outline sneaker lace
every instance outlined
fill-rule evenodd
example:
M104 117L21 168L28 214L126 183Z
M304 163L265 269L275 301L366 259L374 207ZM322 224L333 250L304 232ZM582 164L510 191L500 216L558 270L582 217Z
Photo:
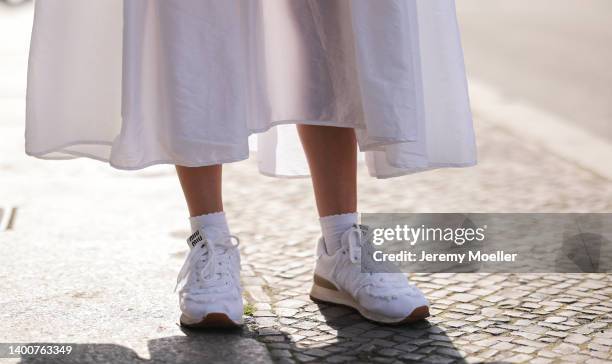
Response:
M347 242L349 258L348 263L354 268L342 270L344 273L341 278L346 283L345 287L349 287L354 297L360 289L367 286L386 287L412 290L412 286L408 285L405 276L401 273L397 267L389 263L375 263L374 266L370 266L371 262L369 258L362 263L362 251L373 252L371 246L367 244L365 238L369 230L368 226L359 225L355 225L343 233L341 240Z
M239 238L233 235L223 236L212 243L206 239L191 249L178 275L176 285L174 291L188 280L188 278L196 269L197 278L200 282L202 288L207 287L217 286L220 280L225 274L229 274L226 267L223 271L223 259L219 258L221 254L230 248L220 248L228 239L231 242L231 249L237 249L240 243ZM200 267L198 267L200 262L205 263Z

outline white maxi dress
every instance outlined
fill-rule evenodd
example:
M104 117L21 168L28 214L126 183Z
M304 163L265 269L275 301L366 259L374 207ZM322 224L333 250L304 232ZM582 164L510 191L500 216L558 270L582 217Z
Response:
M137 169L160 163L201 166L245 160L255 148L261 173L274 176L301 176L309 173L294 123L354 128L370 174L380 179L437 168L470 166L476 164L476 149L460 38L454 0L38 0L36 6L30 56L27 100L26 153L40 158L57 159L88 157L109 162L114 168Z

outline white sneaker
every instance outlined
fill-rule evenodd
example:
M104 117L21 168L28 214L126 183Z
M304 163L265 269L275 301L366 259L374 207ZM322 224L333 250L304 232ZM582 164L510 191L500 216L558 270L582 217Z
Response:
M225 236L215 241L207 239L204 230L200 229L190 236L187 240L190 250L185 262L178 276L176 289L180 287L178 291L180 308L182 312L180 319L181 325L192 327L231 327L241 325L243 321L243 304L240 283L240 257L238 248L239 242L235 236ZM235 244L231 242L235 239Z
M317 248L317 258L314 275L314 282L310 295L314 301L320 301L348 306L357 310L361 315L370 320L388 324L399 324L421 320L429 316L429 303L421 291L410 283L397 267L391 264L385 267L387 273L362 273L361 260L361 251L366 226L355 225L341 235L341 248L330 256L327 251L322 237L319 241Z

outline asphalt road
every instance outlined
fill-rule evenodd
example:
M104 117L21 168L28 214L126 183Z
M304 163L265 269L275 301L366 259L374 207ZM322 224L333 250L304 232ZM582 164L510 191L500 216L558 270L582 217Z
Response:
M496 88L507 97L553 113L572 123L583 126L591 132L612 140L612 21L612 0L456 0L461 24L467 66L470 77Z

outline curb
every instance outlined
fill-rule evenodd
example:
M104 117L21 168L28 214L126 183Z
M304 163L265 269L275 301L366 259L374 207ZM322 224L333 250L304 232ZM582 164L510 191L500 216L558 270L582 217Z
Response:
M473 112L483 121L507 130L520 137L525 139L525 142L536 144L565 160L576 164L582 168L608 180L612 181L612 168L608 161L612 160L612 142L578 127L576 123L530 105L505 99L499 90L477 80L470 79L470 92Z

